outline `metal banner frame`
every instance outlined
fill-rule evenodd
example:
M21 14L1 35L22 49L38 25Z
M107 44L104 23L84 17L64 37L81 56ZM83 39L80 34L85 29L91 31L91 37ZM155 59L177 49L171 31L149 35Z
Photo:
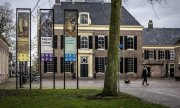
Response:
M30 90L31 88L31 8L16 8L16 74L15 72L16 76L16 89L18 89L18 67L19 65L20 74L19 76L20 80L20 87L22 87L22 83L21 80L22 81L21 77L23 69L22 71L21 67L23 66L20 66L23 62L25 62L29 61L30 63L30 68L29 66L30 74L29 72L30 76L29 74L30 82ZM19 50L18 52L19 48L18 50L19 39L18 41L20 30L22 33L20 34L25 35L29 36L28 37L28 45L29 48L28 55L26 55L26 58L22 59L24 60L19 59L18 54ZM26 15L29 17L28 21L30 22L25 22L25 20L24 19L19 19L19 13L24 13L22 12L27 13L29 13L29 15ZM28 30L27 29L26 27L26 29L27 31L25 31L24 32L25 28L22 27L24 26L28 26ZM26 42L24 41L27 41L25 38L24 38L21 44L24 43ZM19 26L19 24L24 24L23 26ZM24 17L25 19L26 16L24 16L22 18Z
M41 27L42 27L41 22L42 24L41 17L41 12L44 13L41 11L50 11L48 12L52 11L52 35L51 33L52 37L53 40L54 35L54 9L40 9L39 14L40 12L39 23L39 65L40 79L40 89L42 89L42 74L41 70L42 72L41 67L42 69L41 65L42 59L41 61L42 55L41 56L42 49L41 48L42 44L41 41L42 43L41 38L42 38L41 31L42 30ZM53 79L53 89L55 89L55 67L54 65ZM51 55L53 55L52 59L54 63L55 66L55 64L54 49L53 50L53 54ZM53 45L53 41L52 39L52 43ZM53 49L53 46L52 47Z
M78 10L76 9L65 9L64 12L64 57L63 61L64 65L63 64L64 79L64 90L66 87L65 78L66 80L65 71L65 61L68 61L67 59L65 60L65 50L66 52L65 45L65 37L70 37L68 36L72 37L76 37L76 60L75 60L77 64L76 63L76 67L77 73L76 71L77 85L77 89L79 89L79 85L78 70L78 46L77 42L78 44L78 38L77 40L78 34ZM74 19L70 19L66 18L66 15L68 12L75 15L75 20L77 21L74 21ZM74 61L73 59L75 59L73 56L72 60L73 61ZM66 21L67 20L69 21Z

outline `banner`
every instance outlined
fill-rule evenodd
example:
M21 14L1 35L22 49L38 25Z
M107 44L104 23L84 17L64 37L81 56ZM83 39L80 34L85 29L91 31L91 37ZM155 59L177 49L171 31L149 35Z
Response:
M40 26L41 42L41 61L53 61L53 50L52 46L53 44L52 45L53 37L52 39L53 35L53 23L54 25L53 18L53 11L51 10L41 10L40 13Z
M64 13L64 21L65 19L64 23L65 39L65 61L76 61L77 49L77 32L78 32L77 30L78 12L73 10L65 10Z
M17 13L18 17L17 18L17 61L29 61L29 39L30 35L29 37L30 33L30 10L28 13L27 10L23 12L23 11Z

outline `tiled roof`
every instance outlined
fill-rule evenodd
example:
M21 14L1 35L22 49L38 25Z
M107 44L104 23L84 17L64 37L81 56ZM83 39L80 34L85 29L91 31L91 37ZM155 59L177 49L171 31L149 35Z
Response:
M143 45L174 45L180 38L180 28L155 28L151 29L145 28L143 31L143 35L142 39L143 41Z
M88 12L90 13L91 23L93 25L109 25L110 23L111 4L109 3L90 2L77 2L73 3L69 2L61 2L61 4L59 5L54 5L55 13L55 24L63 24L64 22L64 9L78 9L79 12ZM121 25L140 25L140 24L126 9L122 6L122 7Z
M180 37L178 41L177 39L177 42L174 44L180 44Z

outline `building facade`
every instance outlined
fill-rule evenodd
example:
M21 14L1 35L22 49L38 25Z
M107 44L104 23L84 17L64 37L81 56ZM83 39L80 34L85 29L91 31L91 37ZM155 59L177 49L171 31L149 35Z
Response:
M180 55L179 49L180 51L179 47L180 33L180 29L178 28L153 28L153 24L151 20L149 22L148 28L144 28L143 33L143 48L142 46L143 52L143 65L146 65L151 71L150 76L155 77L174 77L178 78L180 75L180 70L179 66L180 62L179 61L180 58L179 53Z
M55 17L55 26L54 24L55 32L55 36L54 38L57 43L54 50L55 60L54 62L42 62L42 71L45 76L52 73L55 65L55 72L57 72L56 76L63 77L63 71L65 71L67 77L71 77L75 73L77 72L77 66L78 68L78 77L84 77L93 78L96 73L96 77L103 77L106 70L107 60L107 55L109 43L109 29L110 19L111 5L110 3L92 2L63 2L54 5ZM131 74L136 77L138 77L141 75L142 67L142 34L143 28L137 20L122 6L122 11L120 33L120 39L119 43L120 43L122 47L119 51L119 67L117 71L121 73L122 75L127 74ZM68 62L64 62L64 42L63 38L64 32L63 25L64 27L64 9L78 9L79 14L78 21L78 38L77 36L78 42L78 60L76 63Z
M0 35L0 83L5 82L9 77L9 68L8 70L9 64L9 49L10 45L9 44L2 35L1 37Z

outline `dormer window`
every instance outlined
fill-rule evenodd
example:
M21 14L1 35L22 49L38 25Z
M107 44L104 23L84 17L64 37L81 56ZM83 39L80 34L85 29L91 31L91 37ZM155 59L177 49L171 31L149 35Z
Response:
M91 21L89 17L89 13L85 12L81 12L80 14L79 12L79 24L91 24Z

